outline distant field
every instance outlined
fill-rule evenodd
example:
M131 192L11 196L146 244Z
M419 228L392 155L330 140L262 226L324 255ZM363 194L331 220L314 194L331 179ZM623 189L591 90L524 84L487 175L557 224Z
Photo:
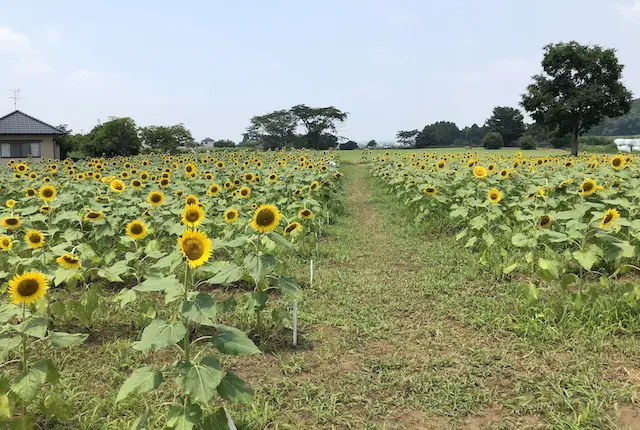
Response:
M398 149L388 150L382 149L370 150L352 150L338 151L341 160L345 162L349 162L353 163L361 161L366 157L373 158L388 151L395 155L405 154L409 155L413 153L434 152L441 154L446 154L463 152L477 152L481 155L487 153L493 155L503 154L508 155L512 155L521 150L518 148L512 148L497 150L486 150L482 148L474 148L470 149L460 148L421 148L419 149ZM550 149L538 149L540 150L522 151L524 155L531 156L548 155L552 154L557 155L566 155L570 153L564 150Z

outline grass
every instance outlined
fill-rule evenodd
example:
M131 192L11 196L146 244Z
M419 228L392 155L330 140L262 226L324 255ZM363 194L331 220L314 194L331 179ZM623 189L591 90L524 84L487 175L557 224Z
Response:
M410 155L414 153L422 154L423 152L445 154L464 152L478 152L481 156L485 154L492 155L513 155L519 151L523 152L525 156L565 155L567 155L568 151L553 149L540 149L527 151L523 151L518 148L505 148L498 150L486 150L483 148L474 148L469 149L465 148L431 148L409 149L396 149L388 150L393 155ZM371 151L367 150L352 150L338 151L341 161L354 163L363 161L368 158L372 158L387 152L387 149L376 149Z
M411 224L412 217L368 175L366 165L345 164L345 213L323 239L315 278L299 304L302 341L298 349L290 345L290 331L280 330L259 346L266 352L262 356L225 359L226 364L252 384L257 395L253 406L229 405L240 429L409 429L484 428L507 429L546 428L571 429L637 427L636 384L640 383L640 345L633 333L612 335L610 327L547 318L540 322L538 314L518 312L517 284L492 280L446 228L435 229ZM120 310L107 302L112 293L106 292L86 347L46 351L61 369L60 395L69 402L71 422L48 421L44 429L124 429L147 408L138 396L113 405L119 387L132 370L149 362L159 365L173 362L174 354L164 351L145 357L130 348L145 325L132 311ZM174 387L162 386L146 405L155 413L163 402L171 401ZM250 332L253 324L237 314L231 322ZM296 266L299 279L308 279L308 267L300 260ZM148 428L162 428L162 417L153 416ZM360 151L340 153L342 157L360 156ZM66 330L65 321L57 321L59 330ZM278 303L286 309L290 303Z

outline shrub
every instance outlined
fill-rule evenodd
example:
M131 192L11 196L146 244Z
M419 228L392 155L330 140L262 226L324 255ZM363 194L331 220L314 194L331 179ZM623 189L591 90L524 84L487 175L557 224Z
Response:
M503 139L500 133L494 132L488 132L484 137L483 141L483 145L485 149L501 149L504 145Z
M340 144L339 147L340 150L354 150L358 148L358 146L356 142L352 141L348 141L348 142Z
M530 135L526 134L521 137L518 141L519 145L522 150L531 150L536 149L536 143L534 137Z

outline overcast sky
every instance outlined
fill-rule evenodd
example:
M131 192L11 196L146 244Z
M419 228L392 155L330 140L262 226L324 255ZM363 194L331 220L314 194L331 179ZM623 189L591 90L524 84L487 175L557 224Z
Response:
M314 106L333 105L351 114L338 134L359 141L393 139L397 130L418 128L439 120L455 121L459 126L483 123L495 105L516 106L532 74L540 70L541 50L546 43L573 40L616 48L625 67L624 80L637 97L640 91L640 0L341 0L305 1L296 0L210 1L34 1L22 0L2 3L0 27L0 114L14 110L9 88L21 88L20 109L51 124L68 124L74 131L87 130L110 116L130 116L140 125L167 125L183 122L198 140L206 138L239 140L252 116L302 103Z

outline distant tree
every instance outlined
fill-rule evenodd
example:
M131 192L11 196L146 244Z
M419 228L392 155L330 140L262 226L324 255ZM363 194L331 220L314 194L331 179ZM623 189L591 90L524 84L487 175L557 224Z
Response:
M138 135L138 131L134 120L130 118L120 118L110 117L109 121L94 127L87 137L82 151L91 156L99 156L103 154L109 156L123 155L125 156L139 154L141 147L141 141Z
M370 141L366 144L367 149L368 148L373 148L377 147L377 142L374 140L372 140Z
M411 147L415 146L416 138L420 131L416 129L415 130L405 131L398 131L396 135L396 140L402 144L406 147Z
M358 149L358 144L354 141L350 140L346 142L341 144L340 143L339 149L342 150L353 150Z
M501 149L504 145L503 138L499 133L495 132L488 132L485 136L483 140L483 145L485 149Z
M523 114L518 109L502 106L498 106L493 109L492 117L488 118L485 124L487 131L498 132L503 138L505 146L513 146L517 144L518 140L525 132L525 127Z
M321 150L325 150L333 148L336 148L338 145L338 139L335 135L327 133L323 133L322 135L321 133L318 143L318 147L317 149Z
M619 63L614 49L605 49L599 46L585 46L572 41L568 43L550 44L544 47L544 57L542 61L543 74L533 76L534 83L528 86L527 92L522 96L521 105L536 122L543 123L560 136L571 133L571 150L573 155L578 155L578 137L600 123L605 117L617 117L630 111L631 94L622 83L622 73L624 66Z
M254 116L251 120L251 124L247 129L247 139L261 141L265 150L269 149L280 148L284 146L291 146L293 138L297 125L297 118L290 111L284 110L279 110L264 115Z
M460 139L464 139L466 145L475 146L481 146L484 136L488 130L484 126L480 127L475 123L470 127L467 126L460 131ZM462 146L459 144L455 144L455 146Z
M296 105L290 109L290 113L300 122L305 129L307 143L306 147L310 149L319 149L321 135L327 131L336 133L337 129L337 124L345 121L349 113L341 111L333 106L328 107L316 108L303 105Z
M526 135L521 136L519 140L518 141L520 148L524 150L531 150L536 149L536 142L533 136L528 134L524 134Z
M455 123L446 121L440 121L427 126L417 135L415 143L415 148L432 147L442 147L453 146L460 133L459 129Z
M232 140L224 139L216 141L213 144L214 147L219 148L230 147L234 147L237 145Z
M139 129L140 137L144 145L154 151L172 153L176 153L179 147L193 147L200 146L194 140L189 130L185 128L183 124L178 124L170 126L154 126L142 127Z
M616 118L605 118L601 123L590 129L587 135L594 136L631 136L640 135L640 99L637 99L631 102L631 110L626 114Z

